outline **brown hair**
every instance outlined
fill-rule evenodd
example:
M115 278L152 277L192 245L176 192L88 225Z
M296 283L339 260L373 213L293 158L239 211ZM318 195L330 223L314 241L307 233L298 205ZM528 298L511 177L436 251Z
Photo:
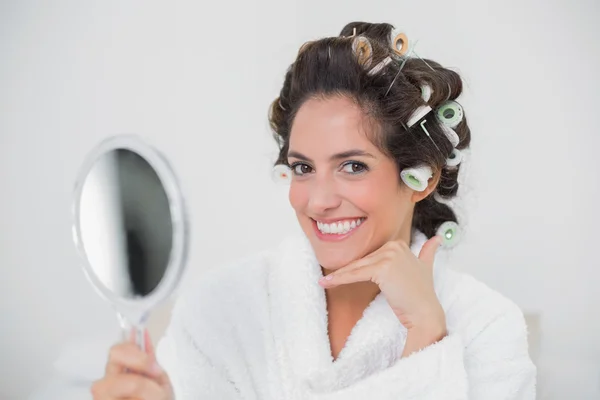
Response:
M391 34L394 28L391 24L381 23L352 22L345 26L338 37L326 38L306 43L302 46L294 63L288 68L280 94L271 105L269 119L280 150L276 164L286 164L291 129L296 113L306 100L317 97L345 96L356 102L370 119L376 123L378 134L373 137L374 143L397 163L398 175L403 169L426 164L440 174L440 180L434 192L444 199L455 197L459 186L457 181L460 165L453 167L446 166L446 161L453 149L442 128L441 123L435 118L427 118L426 127L431 139L424 132L419 123L407 128L406 123L416 109L421 106L428 105L434 110L448 100L455 100L462 93L462 80L458 74L431 60L412 57L401 57L393 50ZM434 236L439 226L446 221L457 221L456 215L448 205L439 202L433 194L416 204L413 219L413 227L421 231L428 237ZM454 129L460 140L456 148L460 150L470 146L470 132L465 115L462 120ZM393 60L376 73L368 74L370 70L388 56ZM422 98L420 87L425 84L433 90L427 104ZM369 46L361 47L366 37Z

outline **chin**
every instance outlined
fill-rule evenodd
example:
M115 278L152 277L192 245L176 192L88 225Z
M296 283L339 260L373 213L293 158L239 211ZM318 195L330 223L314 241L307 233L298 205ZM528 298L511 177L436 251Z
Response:
M332 260L319 258L317 255L317 259L318 261L320 266L324 269L330 271L335 271L342 268L350 263L352 261L347 261Z
M332 271L342 268L354 261L361 258L368 253L369 246L365 246L370 241L371 236L369 223L364 221L368 219L363 217L363 221L358 227L354 228L348 233L344 233L339 236L334 235L330 236L324 234L318 230L316 221L310 218L306 218L300 222L306 236L308 237L317 260L322 267L327 270Z
M359 254L355 254L355 251L348 251L348 249L340 248L338 249L324 248L318 244L313 244L313 248L317 260L320 266L327 270L332 271L342 268L354 261L360 258Z

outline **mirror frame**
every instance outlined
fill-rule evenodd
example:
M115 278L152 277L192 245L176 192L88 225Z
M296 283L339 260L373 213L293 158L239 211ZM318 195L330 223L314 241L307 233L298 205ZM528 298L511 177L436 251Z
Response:
M187 259L189 244L189 230L186 207L177 177L165 157L157 150L143 140L140 136L131 134L122 134L107 138L98 144L87 156L78 174L75 186L72 208L72 229L73 239L79 254L83 261L83 269L86 277L100 296L112 304L120 314L128 319L132 324L143 324L150 311L168 298L175 292L184 272ZM118 295L105 286L95 274L86 254L80 227L80 201L86 177L99 159L109 152L121 149L134 152L144 159L154 170L163 186L169 203L173 233L171 250L165 274L155 289L147 296L136 298L125 298Z

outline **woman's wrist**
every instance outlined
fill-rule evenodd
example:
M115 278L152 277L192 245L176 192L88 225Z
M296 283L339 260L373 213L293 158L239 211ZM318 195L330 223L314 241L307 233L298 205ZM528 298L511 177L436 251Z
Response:
M447 335L447 330L445 316L442 310L441 315L424 320L422 324L412 326L407 332L407 337L402 356L403 358L409 356L409 355L441 340Z
M415 352L423 349L443 339L447 335L447 331L445 327L436 329L428 329L428 330L416 328L409 330L407 334L407 339L403 351L402 358L406 357Z

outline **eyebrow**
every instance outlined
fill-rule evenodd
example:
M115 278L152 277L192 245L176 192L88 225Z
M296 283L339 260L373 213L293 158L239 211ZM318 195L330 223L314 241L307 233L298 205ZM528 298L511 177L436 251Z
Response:
M335 154L330 157L330 161L334 161L347 158L359 156L374 158L376 157L365 151L357 149L350 150ZM287 156L299 159L304 161L313 162L310 158L298 152L294 151L289 151Z

